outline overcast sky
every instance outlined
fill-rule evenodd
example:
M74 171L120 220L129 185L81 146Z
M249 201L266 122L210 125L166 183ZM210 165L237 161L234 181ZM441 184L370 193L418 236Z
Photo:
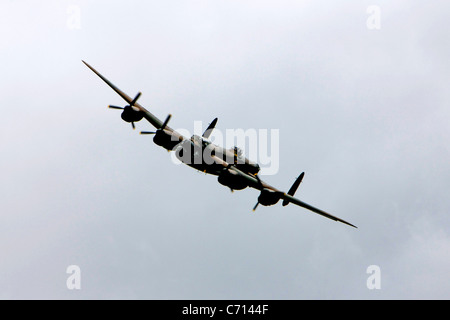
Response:
M5 0L0 3L0 139L2 176L0 186L0 299L450 299L450 147L450 37L448 29L449 1L265 1L62 1ZM142 90L141 104L163 120L171 112L171 127L193 130L194 120L206 124L218 116L217 129L279 129L279 169L276 175L262 175L263 180L286 191L301 171L307 172L296 196L357 226L358 230L295 206L260 207L252 213L259 192L252 189L232 193L214 178L173 163L169 154L138 131L153 129L145 120L136 124L136 131L120 119L120 111L107 109L107 104L126 105L121 98L81 63L84 59L131 96ZM66 284L68 265L80 266L81 289L70 290ZM378 266L381 288L368 289L369 266Z

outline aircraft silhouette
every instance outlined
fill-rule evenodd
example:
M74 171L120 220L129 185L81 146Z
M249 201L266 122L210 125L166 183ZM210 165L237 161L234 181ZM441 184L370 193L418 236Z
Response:
M171 117L170 113L163 122L138 103L141 92L132 98L118 88L86 62L82 60L84 64L96 74L128 103L125 107L109 105L110 108L123 110L121 116L124 121L131 123L133 130L135 127L135 123L145 118L151 125L155 127L157 131L142 131L141 134L152 134L154 143L170 151L175 151L178 159L189 166L206 173L218 176L218 182L228 187L232 190L241 190L249 187L259 190L260 194L253 209L254 211L259 204L266 206L274 205L282 199L282 206L292 203L328 218L356 228L353 224L312 206L294 197L297 190L304 176L304 171L299 175L287 193L274 188L260 179L258 173L260 169L259 165L243 156L239 148L226 149L212 143L208 139L217 123L217 118L212 121L201 137L197 135L187 138L183 136L167 125Z

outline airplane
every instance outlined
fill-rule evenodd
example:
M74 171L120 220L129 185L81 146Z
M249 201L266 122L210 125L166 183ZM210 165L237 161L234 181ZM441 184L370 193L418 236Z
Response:
M346 221L308 204L294 197L295 193L303 179L304 171L297 177L287 193L283 192L261 180L258 175L260 169L259 165L243 156L241 150L236 147L228 149L215 145L208 139L217 123L217 117L212 121L202 136L194 135L190 138L186 138L167 125L171 117L171 113L162 121L138 103L141 92L132 98L113 84L90 65L82 60L82 62L128 103L125 107L109 105L109 108L122 110L121 117L125 122L131 123L133 129L135 129L135 123L145 118L157 131L141 131L141 134L147 134L154 135L153 142L169 151L174 151L178 159L185 164L195 169L218 177L218 182L232 190L242 190L248 187L261 191L256 204L253 208L254 212L259 204L266 206L272 206L282 200L282 206L292 203L332 220L343 223L355 228L356 226Z

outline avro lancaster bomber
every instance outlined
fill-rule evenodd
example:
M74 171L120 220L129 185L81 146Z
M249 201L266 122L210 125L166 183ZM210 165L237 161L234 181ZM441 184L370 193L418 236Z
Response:
M152 131L144 131L140 133L154 135L153 140L155 144L175 153L177 158L186 165L198 170L218 177L218 182L232 190L241 190L249 187L259 190L260 194L253 209L254 211L259 204L266 206L276 205L281 199L283 207L292 203L328 218L356 228L353 224L332 215L324 211L314 207L294 197L297 190L304 176L304 171L299 175L287 193L279 190L262 181L259 177L260 165L246 158L237 147L229 149L216 145L208 139L217 123L217 118L212 121L202 136L194 135L190 138L185 137L168 126L171 117L170 113L163 122L137 102L141 94L140 91L133 99L118 88L87 63L82 61L88 67L126 101L127 105L123 107L110 105L109 108L122 110L121 117L124 121L129 122L135 128L135 123L145 118L156 130Z

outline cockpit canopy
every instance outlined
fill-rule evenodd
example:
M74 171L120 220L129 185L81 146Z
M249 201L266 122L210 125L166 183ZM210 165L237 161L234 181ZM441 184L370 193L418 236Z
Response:
M197 135L192 135L191 138L192 141L197 142L201 142L203 140L202 137L201 137Z
M192 135L190 140L199 145L207 146L208 145L212 142L198 135Z

